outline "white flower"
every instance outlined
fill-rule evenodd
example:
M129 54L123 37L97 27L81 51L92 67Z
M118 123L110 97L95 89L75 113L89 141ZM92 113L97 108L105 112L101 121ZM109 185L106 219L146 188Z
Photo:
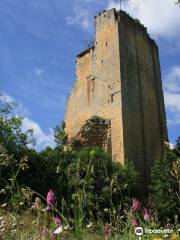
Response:
M104 212L108 212L109 211L108 208L104 208Z
M6 203L5 203L0 206L3 207L4 207L8 204Z
M0 194L6 195L4 194L6 194L6 190L5 189L1 189Z
M91 228L92 224L92 222L91 222L85 227L90 228Z
M65 231L66 230L70 229L71 231L72 227L71 229L69 225L65 225L65 226L63 227Z
M63 230L62 226L60 226L52 233L56 234L60 234Z

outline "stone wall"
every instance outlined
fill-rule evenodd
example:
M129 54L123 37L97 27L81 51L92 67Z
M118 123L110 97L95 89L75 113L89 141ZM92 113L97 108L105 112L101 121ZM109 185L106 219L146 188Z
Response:
M163 143L167 138L167 131L162 88L161 83L158 49L155 43L149 36L145 27L136 20L132 19L129 15L124 12L118 12L114 9L108 11L104 11L95 17L95 42L94 47L87 49L76 57L76 80L68 100L66 115L65 114L66 130L69 138L75 137L87 120L95 115L111 121L111 134L112 156L113 160L123 163L127 160L132 160L135 164L136 168L141 172L145 181L148 181L149 174L149 170L154 160L161 154Z
M95 47L88 49L77 56L76 61L76 80L68 101L67 109L65 118L66 126L66 130L69 137L70 138L75 136L87 119L94 115L96 115L111 120L111 136L113 148L112 149L112 155L114 160L124 162L123 130L122 123L122 107L120 93L121 84L120 83L120 65L119 42L118 31L119 31L116 11L114 9L110 11L105 11L98 15L95 19L96 34L95 41Z
M160 74L159 58L158 51L156 44L149 36L145 27L138 22L140 21L130 18L125 12L121 12L120 29L119 33L120 41L121 75L122 93L123 123L125 152L128 159L133 159L135 165L139 171L143 173L144 181L149 181L149 177L150 169L154 160L158 158L162 152L164 141L167 141L167 132L162 89Z

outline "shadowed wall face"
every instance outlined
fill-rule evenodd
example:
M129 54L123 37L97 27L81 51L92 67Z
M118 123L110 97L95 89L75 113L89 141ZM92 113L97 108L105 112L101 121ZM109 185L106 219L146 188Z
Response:
M161 83L159 60L158 50L156 44L149 36L146 29L138 21L131 18L124 12L117 12L113 9L108 11L104 11L95 17L95 42L94 47L86 50L77 56L76 61L76 80L68 100L66 115L65 114L66 130L69 138L75 137L87 120L95 115L110 120L111 124L110 130L111 138L111 152L113 160L123 163L127 160L132 160L137 168L142 174L143 178L148 181L150 166L151 168L153 161L162 153L163 142L167 140L167 131L162 88Z
M125 151L127 158L133 160L137 169L142 172L144 181L149 182L150 168L152 167L153 161L159 157L162 152L164 141L167 141L167 130L164 103L160 73L159 58L158 49L154 41L149 36L146 28L137 21L127 16L127 14L121 11L121 17L119 27L121 70L122 97L124 141Z

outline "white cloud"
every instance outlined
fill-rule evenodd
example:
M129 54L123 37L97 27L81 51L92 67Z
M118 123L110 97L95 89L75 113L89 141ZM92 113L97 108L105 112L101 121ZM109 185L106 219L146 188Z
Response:
M166 108L172 117L173 118L168 119L169 124L180 124L180 66L174 66L171 70L169 74L168 73L164 80L164 90L165 102Z
M87 30L89 28L90 24L90 18L89 14L88 9L83 8L79 5L76 5L73 10L74 12L74 16L70 16L66 18L66 21L67 25L73 25L77 24L81 26L84 30Z
M23 115L21 116L28 115L29 115L29 112L27 108L25 108L21 102L22 101L16 101L13 97L9 95L5 92L2 93L3 98L5 98L5 102L6 101L10 103L14 103L15 105L15 109L14 107L13 113L17 115Z
M154 36L159 37L159 36L163 36L171 38L176 37L180 34L180 8L176 5L174 0L130 0L129 0L122 1L122 9L127 11L129 13L134 17L139 19L147 28L150 33ZM116 1L112 0L108 0L108 4L107 9L114 8L119 9L119 3Z
M27 131L29 129L33 129L33 137L35 138L36 142L36 148L41 150L48 146L52 146L51 147L55 146L55 145L53 137L53 130L51 129L50 128L48 133L46 133L44 132L38 123L27 117L29 114L28 110L18 101L18 102L11 96L6 93L2 93L3 98L4 97L7 102L12 102L17 103L17 105L13 113L14 114L18 116L22 116L23 117L22 128L23 131Z
M108 9L109 10L113 8L114 8L118 10L119 10L120 6L119 1L115 0L108 0L107 10Z
M48 146L49 146L53 147L55 144L53 138L53 132L51 128L49 131L50 132L46 134L42 129L38 123L26 117L23 119L22 130L25 131L29 129L33 129L33 136L35 137L36 141L37 148L43 149L44 148Z
M35 73L39 78L43 75L44 71L43 69L39 68L35 68L34 73L35 71Z
M166 76L164 84L165 89L168 89L169 92L173 92L176 93L180 92L180 67L176 66L174 66L171 70L171 72Z

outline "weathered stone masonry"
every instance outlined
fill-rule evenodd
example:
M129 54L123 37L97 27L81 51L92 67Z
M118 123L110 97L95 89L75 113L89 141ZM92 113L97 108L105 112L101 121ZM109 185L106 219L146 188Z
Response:
M76 61L76 80L68 100L67 109L65 117L66 129L69 138L75 137L87 119L95 115L111 121L111 128L111 151L113 160L123 163L127 160L132 160L137 168L143 175L144 181L148 180L149 172L151 166L154 160L161 154L164 141L167 141L167 130L163 95L161 81L159 59L158 49L155 43L149 36L145 27L137 20L132 19L128 14L122 11L118 12L114 9L108 11L104 11L95 17L95 43L93 47L86 50L77 56Z

